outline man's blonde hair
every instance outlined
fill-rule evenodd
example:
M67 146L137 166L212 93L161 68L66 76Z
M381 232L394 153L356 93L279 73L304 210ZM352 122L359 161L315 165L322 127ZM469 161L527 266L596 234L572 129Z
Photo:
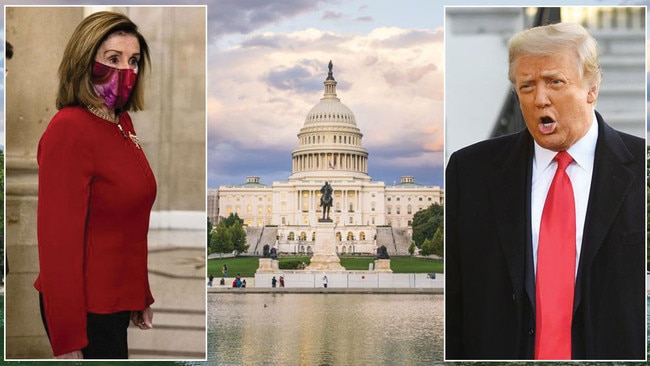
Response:
M132 35L138 39L141 57L138 63L138 77L130 96L122 111L134 111L143 110L144 104L143 81L146 69L149 64L149 48L144 38L139 32L137 27L128 17L119 13L103 11L92 14L85 18L75 29L65 49L59 69L59 88L56 103L57 110L64 107L79 105L84 106L91 105L98 108L105 103L101 98L97 96L94 90L91 77L97 51L101 45L111 34L120 33Z
M583 84L591 88L601 84L601 72L599 63L598 46L596 41L586 29L577 23L558 23L549 25L536 27L525 30L513 36L509 43L509 69L508 76L511 83L515 84L515 76L514 63L519 57L528 55L535 56L546 56L561 52L574 51L577 57L577 68Z

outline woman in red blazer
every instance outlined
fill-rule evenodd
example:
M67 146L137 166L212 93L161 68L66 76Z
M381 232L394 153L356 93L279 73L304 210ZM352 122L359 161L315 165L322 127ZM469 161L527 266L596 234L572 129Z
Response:
M76 28L65 50L59 69L58 113L54 116L40 140L37 157L39 165L38 218L38 241L40 272L34 286L40 293L42 317L55 358L128 358L127 331L130 320L141 329L152 328L152 311L150 306L154 301L149 286L147 266L147 237L150 213L156 194L156 183L127 111L137 111L143 108L143 76L150 61L147 43L133 22L121 13L99 12L86 17Z

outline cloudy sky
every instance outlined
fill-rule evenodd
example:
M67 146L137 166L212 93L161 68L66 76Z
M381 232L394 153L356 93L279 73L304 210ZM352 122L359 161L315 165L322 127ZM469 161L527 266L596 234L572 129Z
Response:
M262 183L270 184L274 181L285 181L291 172L291 152L297 145L297 134L304 123L304 117L322 96L328 61L332 59L339 98L355 113L357 124L364 135L362 144L369 151L369 173L374 180L392 184L402 175L414 175L417 183L443 186L443 110L444 84L443 23L444 5L481 5L483 1L377 0L286 0L280 1L252 0L208 1L208 187L243 183L248 175L260 176ZM34 1L32 4L200 4L200 1L65 1ZM579 5L643 4L643 1L582 0ZM539 5L541 1L491 1L495 5ZM563 1L545 1L546 5L562 5ZM8 1L7 4L26 4L26 1Z

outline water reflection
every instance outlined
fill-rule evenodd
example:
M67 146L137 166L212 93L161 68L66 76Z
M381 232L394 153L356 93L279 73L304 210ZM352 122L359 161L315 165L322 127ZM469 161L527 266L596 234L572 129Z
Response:
M213 294L208 297L208 328L208 359L220 365L258 364L275 365L300 364L375 364L428 365L437 363L442 359L443 345L443 297L439 295L297 294Z
M345 365L352 364L367 365L477 365L477 363L443 363L443 295L308 295L286 294L282 295L264 294L211 294L208 298L208 362L191 361L179 363L185 365L301 365ZM557 363L527 362L490 363L495 366L545 365L562 366L642 366L644 362L568 362ZM647 310L650 319L650 299ZM650 341L650 326L647 333Z

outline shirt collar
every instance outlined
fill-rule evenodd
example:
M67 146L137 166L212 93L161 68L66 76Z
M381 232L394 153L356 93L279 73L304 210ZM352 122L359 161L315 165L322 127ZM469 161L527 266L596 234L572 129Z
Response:
M598 133L598 123L595 113L593 113L592 122L590 127L586 134L569 148L567 151L573 158L576 164L588 172L592 172ZM534 156L535 164L540 172L549 167L557 152L543 148L535 140L534 145Z

